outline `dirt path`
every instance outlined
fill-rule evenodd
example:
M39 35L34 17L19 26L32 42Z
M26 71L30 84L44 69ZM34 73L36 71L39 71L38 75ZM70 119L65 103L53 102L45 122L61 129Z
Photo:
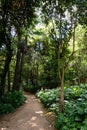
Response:
M46 112L43 108L42 104L37 100L39 99L36 99L34 95L25 95L27 96L27 100L25 104L19 108L13 113L6 115L2 117L0 117L0 130L54 130L53 124L53 120L54 120L52 116L52 119L50 115L50 117L48 116L47 116Z

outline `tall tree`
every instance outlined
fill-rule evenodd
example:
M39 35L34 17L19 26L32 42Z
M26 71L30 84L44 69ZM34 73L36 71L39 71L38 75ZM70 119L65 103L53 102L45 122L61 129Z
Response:
M12 47L11 32L11 25L9 21L8 8L7 10L8 6L7 8L7 4L4 0L1 4L1 35L2 33L1 42L3 43L1 43L4 47L6 50L6 57L3 70L1 75L0 88L0 97L2 97L2 94L3 96L5 90L6 76L9 69L10 61L11 63L12 53Z
M19 52L20 49L19 48L21 40L21 35L20 30L24 27L29 27L29 25L30 25L32 21L35 16L34 14L35 10L35 6L36 7L39 5L38 0L29 0L31 1L25 0L1 0L0 3L0 13L1 11L0 16L1 16L0 19L1 23L0 24L0 30L1 28L0 33L1 35L0 36L2 36L0 40L1 41L0 45L1 49L3 45L4 47L7 51L6 59L3 70L0 83L0 96L2 97L3 93L4 95L5 85L6 77L7 73L9 70L9 66L11 61L12 53L12 43L11 30L13 25L14 29L18 35L18 52ZM19 59L21 59L20 56L22 54L18 53L17 53L17 62L19 57ZM19 82L19 78L21 77L18 77L17 82ZM17 70L18 66L16 64L16 70ZM15 73L18 72L16 71L15 71ZM18 74L14 74L16 75ZM14 78L15 80L15 77Z
M74 1L69 1L61 0L63 1L57 0L53 1L51 0L45 1L43 0L42 7L42 11L44 15L44 19L47 24L51 21L53 22L54 29L53 30L53 35L55 40L55 44L57 44L58 52L58 72L60 83L61 92L60 101L60 111L62 112L64 108L64 79L65 73L70 62L73 58L73 56L75 52L75 29L77 25L77 23L82 21L82 23L86 21L86 19L82 20L82 14L85 14L86 16L86 5L83 5L87 2L85 1L78 1L80 0ZM72 51L69 51L69 43L71 36L73 36L72 47ZM85 13L82 13L79 7L81 6L85 9L84 12Z
M20 47L23 47L24 48L22 44L22 28L25 27L26 27L26 28L30 26L31 23L32 25L32 21L34 17L35 19L35 12L34 14L35 10L35 6L36 8L38 4L36 3L39 1L35 0L37 1L30 1L24 0L20 1L21 0L17 1L13 1L13 6L12 10L15 14L15 16L13 15L14 20L13 22L15 23L13 23L16 29L17 34L18 38L18 47L17 54L16 58L17 56L16 64L15 73L14 77L13 90L15 89L18 90L20 89L21 79L22 63L23 57L23 53L21 49L23 49Z

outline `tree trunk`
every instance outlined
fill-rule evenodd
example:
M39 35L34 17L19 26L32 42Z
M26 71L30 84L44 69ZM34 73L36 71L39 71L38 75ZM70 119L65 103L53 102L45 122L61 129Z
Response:
M20 50L21 42L21 37L20 28L17 33L18 33L18 48L16 58L16 64L15 71L13 84L13 88L11 89L16 90L18 90L19 92L20 88L20 74L21 66L20 68L21 62L21 48Z
M35 85L38 86L38 81L39 75L38 71L39 67L38 62L36 65L36 81Z
M4 67L1 79L0 88L0 97L1 99L4 94L5 90L6 76L9 69L10 61L11 63L12 54L12 50L8 50L8 52L6 58Z
M23 64L25 53L26 53L28 48L27 47L27 36L26 34L25 40L26 46L23 46L21 43L21 32L20 27L17 31L18 35L18 49L16 59L16 63L15 72L13 86L13 90L18 90L19 91L20 90L21 80L22 74Z
M62 71L61 73L60 67L61 63L60 65L60 48L58 46L58 76L59 74L58 78L60 81L60 98L59 107L59 111L62 112L64 108L64 75L65 71L64 68L64 64L62 67Z
M8 92L11 91L11 87L10 82L11 84L10 77L10 70L8 70L7 78L8 86Z
M11 28L8 27L12 26L7 24L8 22L8 18L6 5L5 2L4 4L2 0L0 4L1 5L2 11L3 12L2 15L2 29L3 27L2 35L3 33L2 43L5 43L6 47L6 52L7 50L6 57L4 67L3 69L1 78L0 83L0 100L4 94L5 90L6 78L7 73L9 69L10 62L11 62L12 55L11 40L10 34L11 36L10 31L11 33Z
M23 65L24 57L24 53L21 54L21 55L20 68L20 80L19 78L20 82L21 84L22 75Z
M60 99L60 105L59 103L60 107L59 105L59 111L62 112L63 112L64 106L64 68L63 66L62 70L61 83L60 90L61 88Z
M20 66L20 80L19 78L21 84L22 74L23 66L25 54L26 54L28 49L27 44L27 34L25 37L25 45L23 46L22 44L21 48L22 46L21 51Z

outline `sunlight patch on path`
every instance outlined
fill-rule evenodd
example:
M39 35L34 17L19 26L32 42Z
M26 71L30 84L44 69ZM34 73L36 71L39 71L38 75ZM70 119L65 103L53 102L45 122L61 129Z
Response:
M54 127L52 126L52 122L50 122L45 118L49 115L51 115L51 113L46 113L48 112L44 111L43 107L39 100L33 95L27 95L27 99L24 105L19 108L13 113L7 115L3 117L1 121L0 122L0 130L54 130Z

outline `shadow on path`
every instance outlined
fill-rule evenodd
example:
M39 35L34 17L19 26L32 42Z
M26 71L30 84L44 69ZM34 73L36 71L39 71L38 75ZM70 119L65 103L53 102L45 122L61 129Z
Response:
M38 99L36 99L34 95L28 95L27 93L26 97L27 95L27 99L24 105L19 108L13 113L6 115L0 118L0 130L55 130L53 126L53 120L51 124L51 122L50 118L49 121L46 115L46 111L44 110L42 105Z

